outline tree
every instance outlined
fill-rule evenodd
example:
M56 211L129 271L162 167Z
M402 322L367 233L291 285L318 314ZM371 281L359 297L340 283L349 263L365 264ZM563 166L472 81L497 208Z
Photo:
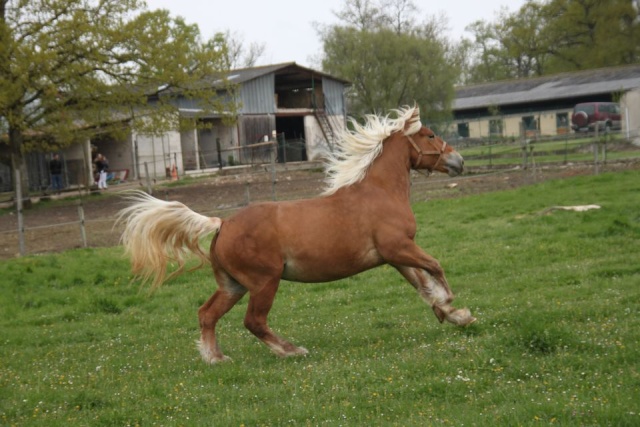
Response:
M254 67L259 59L264 53L266 46L264 43L258 43L254 42L246 45L242 36L239 33L228 30L223 33L216 33L214 40L215 45L224 52L227 68L234 69Z
M336 15L343 21L342 25L335 25L320 29L319 33L323 43L322 67L324 71L351 81L353 85L349 94L350 108L355 114L378 113L416 102L421 106L425 117L429 121L438 122L448 115L453 95L453 86L458 74L454 61L449 56L449 43L443 38L441 25L433 19L415 26L413 18L417 15L415 4L405 0L376 4L370 1L347 0L344 9Z
M468 53L467 57L472 58L467 64L463 78L463 83L471 83L500 80L505 79L510 77L510 70L508 64L508 59L498 39L495 28L484 21L480 20L473 23L466 27L466 30L474 34L474 40L469 45L466 39L462 41Z
M543 74L548 49L549 39L545 34L545 19L540 5L533 2L527 2L517 13L509 14L505 8L498 13L496 23L491 24L481 20L468 25L467 30L473 33L475 37L473 51L476 57L467 75L468 81L475 82L493 81L503 79L524 78Z
M586 69L636 63L640 61L640 25L638 4L628 0L560 0L536 1L530 0L517 11L511 14L504 10L498 15L496 22L477 21L467 28L475 35L470 52L473 57L472 64L465 76L467 82L482 82L508 78L520 78Z
M640 61L640 24L638 7L630 0L552 0L543 9L548 21L546 29L552 42L548 44L549 61L548 72L557 72L570 71L636 63Z
M3 141L9 144L13 168L21 171L23 195L28 191L25 153L31 150L43 150L60 147L89 138L97 133L118 133L129 127L159 130L179 126L174 100L178 96L192 99L204 112L233 110L233 105L226 105L216 94L216 87L226 76L225 62L220 52L211 48L211 42L202 43L197 25L188 25L181 19L172 19L165 10L147 11L142 0L0 0L0 122L6 133Z

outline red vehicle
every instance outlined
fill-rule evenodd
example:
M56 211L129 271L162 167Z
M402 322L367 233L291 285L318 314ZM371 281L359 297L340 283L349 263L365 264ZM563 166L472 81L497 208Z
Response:
M621 127L621 117L620 108L617 103L609 102L590 102L577 104L574 108L571 120L571 126L574 131L594 131L596 128L607 132L611 130L619 130Z

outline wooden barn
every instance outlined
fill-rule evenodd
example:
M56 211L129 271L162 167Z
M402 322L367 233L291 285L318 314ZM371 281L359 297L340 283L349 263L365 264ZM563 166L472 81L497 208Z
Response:
M230 125L224 122L222 115L211 115L199 119L207 125L205 129L168 132L160 136L132 133L124 142L105 139L91 141L92 151L101 153L109 157L111 170L128 170L128 177L136 179L148 176L154 178L164 177L169 169L176 165L179 173L194 173L223 166L257 163L268 161L273 146L264 142L277 140L278 146L277 161L282 162L313 160L320 159L326 151L330 149L336 135L344 129L346 113L345 90L349 82L290 62L279 64L234 70L228 74L229 81L236 85L235 100L239 107L235 122ZM197 113L186 100L178 100L179 113L185 117Z
M76 144L58 152L64 164L63 179L65 187L92 185L94 181L93 159L98 152L109 158L111 177L115 180L129 180L149 177L153 179L166 177L175 166L179 174L213 171L219 167L269 162L277 144L276 162L289 162L321 159L331 147L338 133L344 129L346 114L345 91L348 81L290 62L280 64L233 70L228 75L229 81L235 85L234 93L219 93L223 96L232 97L238 108L233 125L220 114L200 117L201 129L181 132L177 130L157 135L149 135L132 132L120 141L106 135ZM30 153L27 157L31 190L47 190L50 183L48 163L53 153ZM11 168L6 156L0 150L0 191L13 191ZM177 113L184 117L195 116L198 112L188 100L177 98Z

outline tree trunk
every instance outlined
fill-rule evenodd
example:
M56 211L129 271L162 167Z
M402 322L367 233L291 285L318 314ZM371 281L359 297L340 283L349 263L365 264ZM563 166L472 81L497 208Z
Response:
M20 129L10 127L9 132L9 142L11 153L12 169L14 172L13 178L14 182L14 194L18 194L16 190L19 184L21 187L21 192L23 200L23 208L27 209L31 207L31 200L29 196L29 179L27 166L23 152L23 137L22 130ZM15 182L15 171L20 170L20 182Z

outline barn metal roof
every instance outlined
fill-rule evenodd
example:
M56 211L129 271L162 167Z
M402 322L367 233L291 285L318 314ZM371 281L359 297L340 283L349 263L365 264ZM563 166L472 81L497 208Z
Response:
M273 73L280 78L283 77L290 81L308 81L312 76L317 77L325 77L347 84L351 83L349 81L335 77L319 71L303 67L293 62L287 62L285 63L276 64L233 70L229 72L228 79L233 83L243 83L271 73Z
M456 89L456 97L453 104L453 110L456 111L494 106L521 104L553 100L565 98L622 92L640 87L640 65L628 66L580 71L527 79L505 81L460 87Z

